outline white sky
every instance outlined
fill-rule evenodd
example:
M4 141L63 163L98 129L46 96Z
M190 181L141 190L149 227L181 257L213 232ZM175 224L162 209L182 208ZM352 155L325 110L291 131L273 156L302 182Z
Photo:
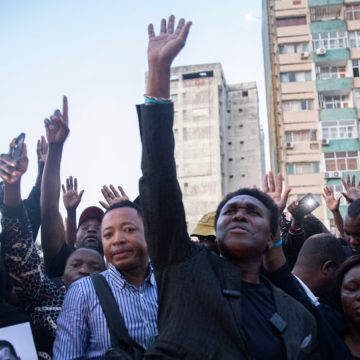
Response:
M132 199L137 195L140 173L140 146L135 105L143 101L145 74L146 70L147 24L152 21L158 31L160 19L171 14L194 22L185 48L175 61L174 66L206 63L221 62L228 84L256 80L259 93L261 122L266 120L261 31L261 0L224 0L220 1L190 0L175 1L169 0L73 0L51 1L27 0L0 0L0 111L1 117L0 152L7 152L10 139L25 131L30 161L28 171L23 180L23 198L27 195L36 178L36 141L44 132L43 120L57 108L61 108L61 100L63 93L69 98L70 134L65 144L61 171L63 183L68 175L78 177L79 187L85 191L78 213L85 207L98 204L102 197L99 189L105 184L121 185ZM252 20L247 16L250 12L256 16Z

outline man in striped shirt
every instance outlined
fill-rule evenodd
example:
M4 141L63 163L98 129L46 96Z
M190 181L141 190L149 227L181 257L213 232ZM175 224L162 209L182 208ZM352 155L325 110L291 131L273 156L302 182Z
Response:
M156 324L157 314L157 290L152 268L150 264L144 235L144 231L140 207L130 201L126 200L111 206L106 210L101 227L101 232L105 258L109 263L109 268L103 274L111 288L130 336L146 350L153 343L157 330ZM57 323L57 332L53 351L55 359L77 359L81 358L94 359L100 359L105 357L106 350L110 348L110 336L105 317L90 278L85 278L71 285L66 295Z

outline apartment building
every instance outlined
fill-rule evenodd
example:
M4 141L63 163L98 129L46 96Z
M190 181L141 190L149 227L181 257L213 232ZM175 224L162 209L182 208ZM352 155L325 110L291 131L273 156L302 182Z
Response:
M218 63L173 67L171 74L171 96L173 100L175 109L174 134L176 143L175 154L177 174L182 192L189 232L191 232L204 213L216 210L217 205L225 195L229 192L245 186L260 185L265 168L262 147L258 108L258 95L255 82L232 85L227 85L221 65Z
M341 181L347 174L354 175L359 181L359 145L360 75L360 1L345 0L263 0L263 36L270 147L272 168L281 171L286 177L286 184L292 188L292 199L310 192L315 194L322 205L314 214L332 226L331 214L326 210L321 197L322 189L325 185L332 187L337 197L342 189ZM341 212L346 211L344 202L341 206Z

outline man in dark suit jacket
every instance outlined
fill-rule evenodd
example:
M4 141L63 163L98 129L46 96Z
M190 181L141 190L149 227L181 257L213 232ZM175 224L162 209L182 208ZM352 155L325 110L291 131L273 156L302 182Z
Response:
M278 210L273 200L264 193L254 189L244 189L228 195L219 205L215 217L217 239L221 256L216 255L192 242L188 234L174 158L173 107L169 97L169 85L171 62L184 46L191 24L181 19L175 31L174 26L175 18L171 15L168 22L162 19L160 35L156 36L151 24L148 29L149 33L148 59L149 63L148 85L145 105L138 107L140 130L143 149L142 156L142 177L140 181L140 195L149 254L154 266L159 291L158 337L154 345L146 354L146 359L216 359L227 360L238 359L318 359L316 338L317 338L315 319L301 305L270 283L260 277L260 269L264 252L275 243L278 230Z

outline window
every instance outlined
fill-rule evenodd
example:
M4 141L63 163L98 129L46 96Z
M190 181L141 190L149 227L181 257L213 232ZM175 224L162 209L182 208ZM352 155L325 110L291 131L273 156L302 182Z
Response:
M325 163L325 171L335 171L358 170L358 151L344 151L342 152L334 152L324 153Z
M303 71L299 72L293 72L281 73L280 76L280 80L282 83L293 82L307 81L311 81L311 71Z
M360 5L358 4L356 5L350 5L346 6L345 12L345 16L346 20L360 20Z
M317 79L321 79L323 80L337 78L344 78L346 75L346 69L343 65L343 67L332 67L326 66L328 67L317 67L316 70L317 75Z
M289 131L285 131L285 142L304 142L315 141L317 140L316 131L315 129L311 129L309 130Z
M313 46L314 50L321 48L332 49L345 48L346 46L346 33L344 32L338 32L333 32L316 33L312 35L313 39Z
M355 59L357 60L352 60L353 70L353 76L355 77L359 77L360 60L360 59Z
M322 138L329 139L340 139L353 138L357 137L356 124L356 120L340 120L336 121L322 121Z
M247 97L248 95L248 91L242 91L242 97Z
M354 89L354 98L355 106L358 108L360 108L360 89Z
M337 95L339 96L320 96L320 105L321 109L331 109L344 108L348 108L349 106L349 97L345 95L343 96Z
M287 174L300 174L315 173L319 173L319 162L301 162L297 163L290 163L286 164Z
M295 100L291 101L286 101L282 102L282 109L284 112L289 111L295 111L312 110L313 108L313 100Z
M309 44L307 43L290 43L288 44L280 44L279 47L279 53L282 54L292 54L297 53L308 52L309 50Z
M291 17L277 18L276 21L276 26L279 27L294 26L301 25L305 25L306 23L306 16L299 16L297 17Z
M207 77L213 77L213 71L204 71L200 72L184 74L182 75L182 79L185 80L195 79Z
M349 47L352 48L359 48L360 46L360 31L349 31Z

